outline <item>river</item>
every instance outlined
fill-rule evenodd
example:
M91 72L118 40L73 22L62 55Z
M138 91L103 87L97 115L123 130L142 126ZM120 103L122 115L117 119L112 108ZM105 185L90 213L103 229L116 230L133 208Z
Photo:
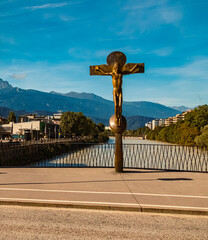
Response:
M174 144L167 143L156 141L142 139L138 139L134 138L136 139L130 138L123 138L123 144L147 144L162 145L172 145ZM108 140L108 144L115 144L115 139L114 137L110 137L109 142Z

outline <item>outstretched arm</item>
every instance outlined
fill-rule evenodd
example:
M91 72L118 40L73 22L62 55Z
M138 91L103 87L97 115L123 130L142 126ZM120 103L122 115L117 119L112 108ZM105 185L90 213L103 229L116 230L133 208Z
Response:
M138 64L134 64L136 65L128 71L131 73L137 68L139 68L139 65Z
M144 73L144 63L138 63L140 64L134 63L128 63L124 65L122 70L122 74L125 75L135 73Z
M111 75L111 73L109 72L104 72L106 71L99 66L95 66L95 70L101 74L102 75Z
M90 75L111 75L112 73L112 67L108 65L98 65L96 66L90 66Z

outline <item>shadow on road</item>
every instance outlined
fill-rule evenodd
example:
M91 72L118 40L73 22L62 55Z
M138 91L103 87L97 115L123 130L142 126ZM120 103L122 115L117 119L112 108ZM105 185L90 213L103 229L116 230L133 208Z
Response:
M4 183L0 184L0 186L9 185L31 185L54 184L74 184L91 183L95 183L118 182L123 182L124 180L122 179L120 180L99 180L85 181L81 181L63 182L32 182L12 183ZM147 181L181 181L190 181L194 179L186 178L159 178L157 179L125 179L125 182L130 182Z
M167 172L166 170L152 170L148 171L148 170L143 171L131 170L133 171L129 170L124 170L123 173L143 173L141 174L146 173L154 173Z
M159 178L156 180L165 181L191 181L194 179L186 178Z

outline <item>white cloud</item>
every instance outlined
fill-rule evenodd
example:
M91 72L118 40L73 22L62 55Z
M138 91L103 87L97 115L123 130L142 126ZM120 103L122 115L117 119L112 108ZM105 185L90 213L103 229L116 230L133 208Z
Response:
M155 54L155 55L164 57L167 56L171 55L174 50L172 47L166 47L164 48L156 49L150 52L151 53Z
M204 104L208 102L207 92L208 86L208 57L201 57L196 59L181 66L168 67L160 68L149 69L148 74L150 74L155 81L159 80L163 80L163 84L160 83L159 87L155 86L156 91L158 91L158 94L154 96L156 101L163 103L166 101L165 98L167 98L167 102L166 104L171 105L184 105L193 106L200 105Z
M98 39L100 41L123 41L130 40L134 40L139 39L137 37L133 37L129 36L129 37L113 38L108 38L104 39L106 38Z
M8 3L6 4L11 3L19 0L5 0L7 1L1 1L0 4L1 5L5 4Z
M64 21L65 22L70 22L76 20L76 19L70 16L66 15L63 15L63 14L59 16L60 20Z
M89 76L89 65L86 66L82 64L78 64L70 62L61 62L56 64L52 64L43 61L39 62L31 63L33 62L23 61L18 60L13 62L10 66L0 63L0 68L1 78L8 81L13 85L25 89L36 89L42 91L50 91L54 90L62 92L66 92L66 89L73 90L75 91L75 88L82 86L82 82L87 82L86 80ZM22 80L17 83L17 79L22 79ZM81 77L81 81L79 76L85 76Z
M61 2L63 3L49 3L41 5L33 6L24 7L24 9L33 10L44 9L51 8L55 8L62 7L70 4L66 2Z
M27 74L25 73L15 73L11 75L11 78L20 80L26 78L27 76Z
M135 1L130 0L129 2L128 0L126 7L125 5L124 10L140 9L143 9L152 7L160 5L164 3L166 1L162 0L160 0L154 1L156 0L141 1L137 1L139 2L135 4Z
M182 17L182 13L175 8L166 8L162 9L160 13L162 14L160 15L162 20L166 23L168 24L178 22Z
M195 60L182 66L174 67L162 68L158 68L150 70L151 73L159 75L177 76L181 79L185 79L192 80L192 79L197 80L195 79L202 80L208 80L208 67L207 69L208 63L208 57L203 57L201 58L195 59Z
M0 35L0 41L4 43L7 43L11 45L16 45L17 44L14 38L13 37L9 37L2 35Z
M124 20L122 23L123 30L120 31L120 35L125 34L129 35L135 32L139 31L142 33L146 31L150 31L156 29L162 25L167 24L171 24L177 26L183 15L181 7L174 2L175 6L170 5L167 0L157 0L137 1L137 5L134 0L128 0L124 9L123 7Z
M31 10L33 11L34 10L44 9L57 8L67 6L67 5L78 4L85 2L87 0L79 0L81 1L76 0L72 0L69 2L53 3L47 3L42 5L30 6L25 7L22 9Z

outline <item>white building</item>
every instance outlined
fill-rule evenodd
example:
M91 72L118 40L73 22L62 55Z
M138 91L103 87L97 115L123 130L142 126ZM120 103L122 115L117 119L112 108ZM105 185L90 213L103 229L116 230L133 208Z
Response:
M159 119L159 126L164 126L165 124L165 119Z
M30 121L32 122L28 122L14 123L13 126L13 132L11 132L15 135L20 134L21 131L21 134L23 134L22 132L26 130L33 130L40 131L40 121Z
M151 129L152 129L152 122L151 121L146 123L145 122L145 126Z
M26 122L14 123L12 122L8 124L3 124L2 127L11 134L13 138L23 138L27 140L33 139L37 139L45 137L48 138L58 138L59 136L60 130L60 126L56 124L52 123L48 123L41 121L28 121L30 122Z
M155 127L159 126L159 119L154 119L156 120L152 120L152 130L156 129L155 128Z

